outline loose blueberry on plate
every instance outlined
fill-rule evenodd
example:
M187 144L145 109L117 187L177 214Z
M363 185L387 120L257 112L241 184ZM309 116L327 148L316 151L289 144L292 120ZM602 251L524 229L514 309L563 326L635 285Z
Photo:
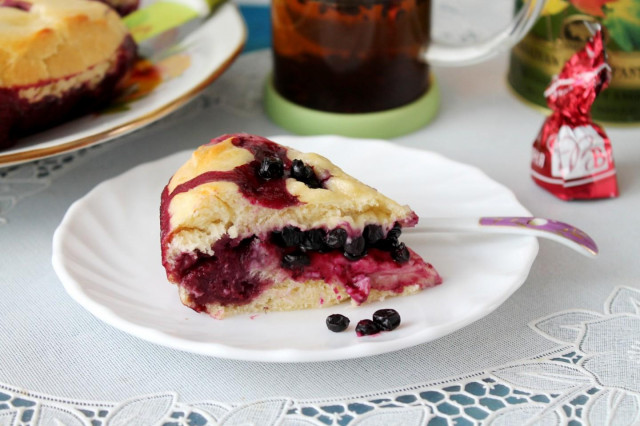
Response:
M339 314L331 314L326 319L326 324L329 330L336 332L341 332L347 329L349 325L350 321L346 316Z
M381 309L374 312L373 317L373 321L379 326L381 330L385 331L389 331L393 330L399 326L401 322L401 318L399 314L396 310L392 309Z
M378 334L381 330L379 326L373 321L369 319L360 320L356 326L356 333L358 337L362 336Z

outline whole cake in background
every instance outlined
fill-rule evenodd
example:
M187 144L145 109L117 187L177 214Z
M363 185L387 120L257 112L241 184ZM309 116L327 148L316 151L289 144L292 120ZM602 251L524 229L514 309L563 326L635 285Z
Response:
M117 95L119 86L136 61L136 45L118 14L110 7L100 2L83 0L0 0L0 148L9 147L21 137L53 126L75 117L92 111L105 105Z
M321 155L300 152L255 135L237 134L222 136L197 149L190 159L176 172L162 193L160 212L162 262L169 280L178 286L180 298L185 305L219 319L232 314L304 309L331 306L350 299L354 305L380 300L390 296L408 295L443 282L436 270L400 240L402 228L414 226L419 218L410 208L399 204L350 176Z
M139 0L98 0L109 5L115 9L121 16L125 16L134 11L139 7Z

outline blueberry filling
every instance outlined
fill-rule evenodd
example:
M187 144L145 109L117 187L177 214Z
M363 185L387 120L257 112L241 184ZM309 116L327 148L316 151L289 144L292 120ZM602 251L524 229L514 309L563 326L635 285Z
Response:
M410 259L410 254L405 244L404 243L400 243L391 251L391 255L392 259L398 263L405 263L409 261Z
M410 253L407 247L397 239L401 232L401 226L396 223L385 238L383 228L378 225L367 225L364 229L362 234L349 238L346 230L342 228L336 228L328 232L320 228L303 231L299 228L294 226L288 226L270 233L270 241L277 246L285 249L282 261L282 266L291 269L300 268L307 265L304 254L314 252L325 253L335 250L341 250L345 258L352 261L358 260L367 255L369 249L373 248L389 253L390 257L398 264L407 263L410 259Z
M335 332L341 332L347 329L349 325L350 321L346 316L339 314L331 314L326 319L326 325L329 330Z
M375 247L383 251L392 252L397 249L400 244L398 240L401 234L401 226L397 223L395 223L393 228L388 232L386 238L380 239L375 243Z
M347 231L341 228L337 228L330 231L327 236L326 240L326 244L328 248L333 249L338 249L343 247L347 240L348 236Z
M291 269L296 269L301 268L310 264L310 260L309 256L305 253L298 250L284 255L281 263L284 268Z
M295 247L299 245L303 242L304 237L304 233L297 227L290 226L286 226L281 230L272 232L272 240L277 246L284 247Z
M377 225L368 225L364 228L363 235L368 245L374 245L380 240L384 238L384 234L381 226Z
M280 268L295 281L321 280L340 286L358 305L366 301L372 289L401 293L407 285L414 285L420 278L416 274L421 267L431 268L418 258L405 266L393 260L389 253L373 248L368 249L367 258L354 262L344 256L344 249L336 249L325 252L312 250L306 251L300 246L288 247L274 244L273 235L266 239L255 236L248 238L235 238L223 237L212 246L213 255L200 252L186 252L176 259L172 272L189 295L188 305L197 311L205 311L207 304L218 303L224 306L247 304L276 282L262 275L263 270L269 275L273 268ZM289 227L291 234L314 238L313 235L321 235L325 232L303 232L294 227ZM341 291L334 287L338 302L341 298ZM377 271L392 272L377 275ZM277 279L282 280L283 276L279 274ZM357 240L365 241L361 235Z
M178 261L181 284L187 289L192 298L192 308L198 311L206 310L205 305L213 302L225 305L245 303L255 298L267 288L269 283L261 279L242 263L236 260L240 259L247 260L255 258L259 252L259 242L258 238L234 239L223 237L214 244L213 249L216 255L212 256L201 253L185 253Z
M353 238L345 244L344 249L344 255L347 259L352 260L356 260L366 256L367 248L365 239L362 235L357 237Z
M398 243L399 242L391 240L387 238L382 240L381 240L376 243L375 248L379 249L379 250L387 252L391 252Z
M387 237L387 239L394 241L398 240L402 232L401 227L398 223L395 223L392 229L388 232Z
M359 321L357 325L355 330L357 335L360 336L373 335L379 333L381 330L378 325L373 321L369 319L364 319Z
M322 229L313 229L304 233L303 243L302 241L301 248L305 251L326 251L326 243L325 243L327 235L326 231Z

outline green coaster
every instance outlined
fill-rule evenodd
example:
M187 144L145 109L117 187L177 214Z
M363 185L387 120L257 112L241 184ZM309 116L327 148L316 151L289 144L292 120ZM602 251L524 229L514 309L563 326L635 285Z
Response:
M440 95L437 83L433 75L431 75L431 83L429 91L416 101L401 107L379 112L351 114L345 113L332 113L310 109L291 102L282 97L274 88L270 75L265 86L264 106L267 113L274 123L294 133L304 135L334 134L351 137L388 139L411 133L423 127L433 119L437 113L440 102Z

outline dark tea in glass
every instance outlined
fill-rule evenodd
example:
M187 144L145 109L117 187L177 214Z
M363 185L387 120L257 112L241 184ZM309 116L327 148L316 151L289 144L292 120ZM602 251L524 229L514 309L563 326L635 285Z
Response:
M345 113L361 113L381 111L405 105L420 98L429 89L429 67L425 58L430 36L430 0L273 0L272 10L274 66L274 84L277 91L289 101L316 110Z

